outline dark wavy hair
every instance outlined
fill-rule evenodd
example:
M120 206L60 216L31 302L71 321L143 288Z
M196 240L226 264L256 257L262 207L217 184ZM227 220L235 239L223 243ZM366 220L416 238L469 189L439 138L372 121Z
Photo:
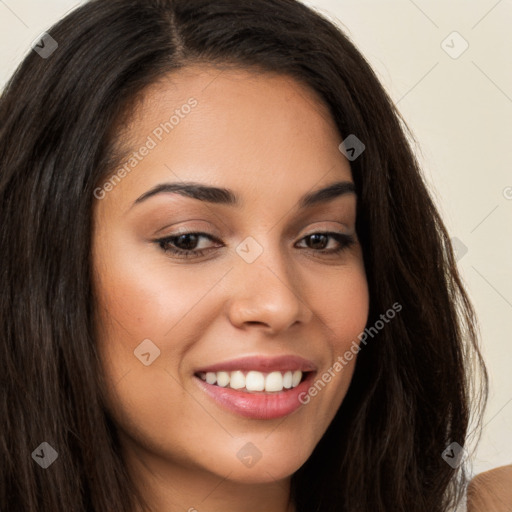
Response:
M453 468L440 456L449 443L465 444L474 413L478 421L487 397L487 373L479 350L477 321L457 268L449 236L427 189L408 137L412 134L364 58L334 23L295 0L94 0L80 6L47 31L59 46L47 59L31 50L7 84L0 102L0 327L1 393L0 414L0 509L21 512L132 512L144 501L137 493L121 457L116 428L105 407L105 382L95 345L95 304L90 253L94 188L111 174L121 158L120 130L147 87L171 72L193 63L283 74L315 90L328 107L343 139L354 133L367 147L362 155L350 163L358 197L356 230L362 246L370 294L369 327L396 301L404 309L360 351L350 388L336 416L306 463L292 477L292 496L298 512L445 512L462 498L468 468ZM44 440L59 452L59 460L44 471L30 456Z

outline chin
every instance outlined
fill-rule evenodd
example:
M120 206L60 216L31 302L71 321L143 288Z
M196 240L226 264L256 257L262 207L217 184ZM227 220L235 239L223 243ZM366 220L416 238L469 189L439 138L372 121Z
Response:
M229 481L248 484L265 484L289 478L305 463L311 454L314 446L306 454L299 438L293 448L286 448L281 443L280 447L272 447L270 442L260 450L251 442L237 444L242 446L234 451L228 450L222 454L218 454L218 459L208 461L210 470L224 477L228 475Z

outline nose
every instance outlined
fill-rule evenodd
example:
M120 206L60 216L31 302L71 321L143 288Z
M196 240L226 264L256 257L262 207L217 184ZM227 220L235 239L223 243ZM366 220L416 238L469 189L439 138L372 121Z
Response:
M231 290L228 312L231 323L240 329L253 324L261 325L270 334L274 334L284 331L298 323L305 323L309 322L313 314L307 302L307 298L301 295L300 280L292 265L288 265L284 255L277 249L271 251L268 246L253 263L248 263L237 256L236 268L231 277L233 284Z

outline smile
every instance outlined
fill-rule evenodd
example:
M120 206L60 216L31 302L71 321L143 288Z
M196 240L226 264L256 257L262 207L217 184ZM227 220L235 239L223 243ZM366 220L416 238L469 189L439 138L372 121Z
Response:
M298 386L303 377L303 372L299 370L282 372L278 371L274 371L270 373L264 373L257 371L244 372L240 370L229 372L224 371L214 372L202 372L197 376L209 384L241 391L250 392L261 392L263 391L267 393L280 392L284 389L292 389Z
M250 419L262 419L267 420L284 417L292 413L304 405L298 398L308 390L317 372L317 367L313 362L294 355L274 357L267 357L257 356L241 358L197 369L194 375L194 380L198 385L214 402L218 406L225 410Z

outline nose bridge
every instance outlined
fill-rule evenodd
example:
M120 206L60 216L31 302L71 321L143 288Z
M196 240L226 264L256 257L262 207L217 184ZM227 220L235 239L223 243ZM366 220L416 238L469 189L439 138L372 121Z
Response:
M287 264L286 256L281 249L280 244L267 233L257 238L250 236L243 240L236 248L237 256L235 266L235 285L231 299L230 315L233 323L240 325L246 322L265 324L274 330L281 330L299 321L306 321L310 312L304 298L300 296L300 284L297 280L298 276L294 275L293 265Z

